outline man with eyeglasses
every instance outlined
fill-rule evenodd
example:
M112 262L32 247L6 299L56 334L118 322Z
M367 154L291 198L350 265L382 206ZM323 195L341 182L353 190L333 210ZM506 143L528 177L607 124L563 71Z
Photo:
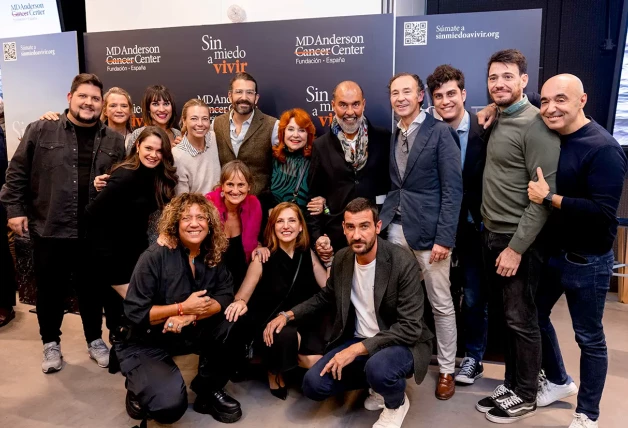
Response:
M386 198L381 214L383 229L387 227L388 240L411 251L418 260L425 282L427 294L433 311L437 341L437 355L440 372L435 394L438 399L447 400L455 394L455 383L454 379L457 333L454 305L450 290L450 260L451 250L454 245L463 192L461 160L458 135L449 125L436 119L420 108L424 96L423 83L417 74L397 73L390 81L388 86L392 108L400 119L391 141L389 170L392 187Z
M229 98L231 102L230 112L216 117L212 125L212 129L216 135L220 164L224 165L230 161L237 159L247 163L253 174L252 192L260 201L265 212L270 208L273 200L270 190L270 184L272 172L272 146L278 144L278 120L261 112L257 107L259 96L257 81L249 73L243 72L235 75L230 82L229 91Z

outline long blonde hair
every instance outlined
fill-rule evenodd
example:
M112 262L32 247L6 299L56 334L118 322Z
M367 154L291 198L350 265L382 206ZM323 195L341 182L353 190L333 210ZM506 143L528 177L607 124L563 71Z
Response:
M187 117L187 110L192 107L200 107L207 108L209 117L209 106L202 100L198 98L192 98L185 103L182 110L181 118L179 123L181 130L182 135L185 135L187 131L187 128L185 124L185 121Z
M103 108L101 114L101 121L107 125L108 119L106 113L108 102L109 95L114 94L121 95L125 97L129 105L130 115L127 121L125 126L128 132L133 132L133 124L132 124L134 117L133 110L133 106L130 94L125 90L121 88L117 87L112 87L107 91L103 97Z

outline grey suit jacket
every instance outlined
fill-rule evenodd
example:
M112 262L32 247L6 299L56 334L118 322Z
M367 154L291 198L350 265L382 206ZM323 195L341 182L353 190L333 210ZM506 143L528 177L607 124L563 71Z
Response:
M376 317L380 330L375 336L366 339L362 342L371 356L387 346L396 345L407 346L412 351L414 362L414 375L417 385L424 380L431 357L433 335L423 321L424 296L420 280L420 269L415 257L408 251L379 237L377 237L377 248L374 293ZM326 352L339 345L341 341L353 336L354 319L348 319L351 307L351 293L355 256L352 250L348 247L340 250L334 258L330 277L325 288L321 289L319 293L292 309L296 320L306 318L335 303L336 313L330 342L327 345Z

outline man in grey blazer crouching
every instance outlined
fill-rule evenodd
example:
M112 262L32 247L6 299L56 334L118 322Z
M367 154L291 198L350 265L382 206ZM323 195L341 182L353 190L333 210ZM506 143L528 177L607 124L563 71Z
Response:
M433 335L423 322L424 297L420 281L420 268L415 258L406 250L378 237L381 227L377 207L367 199L357 198L350 202L345 209L343 227L349 246L339 251L334 259L327 285L316 295L286 312L282 312L268 324L264 332L265 343L271 344L274 336L289 322L298 322L335 304L336 312L331 341L327 345L328 352L306 373L303 383L304 394L309 398L320 401L348 390L370 388L370 394L364 405L369 410L383 410L374 428L400 427L409 408L409 401L405 393L406 379L413 375L417 384L423 382L431 356L431 342Z

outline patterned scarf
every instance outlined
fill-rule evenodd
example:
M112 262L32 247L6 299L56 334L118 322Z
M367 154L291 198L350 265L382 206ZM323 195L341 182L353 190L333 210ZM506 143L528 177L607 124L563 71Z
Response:
M349 143L337 120L336 116L334 116L331 126L331 130L338 138L341 143L345 156L345 161L351 164L356 171L364 167L368 158L368 123L364 116L362 117L360 126L359 126L356 138L355 148Z

